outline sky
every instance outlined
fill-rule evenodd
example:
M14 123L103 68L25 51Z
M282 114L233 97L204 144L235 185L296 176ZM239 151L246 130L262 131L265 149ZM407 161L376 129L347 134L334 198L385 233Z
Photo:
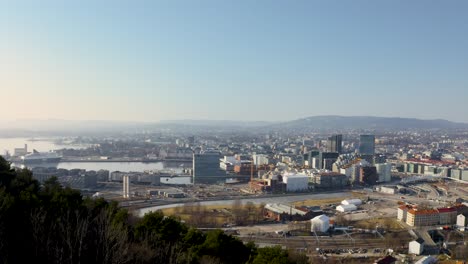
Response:
M376 1L372 0L334 1L293 0L289 1L213 0L160 1L82 0L78 1L48 0L14 1L0 0L0 120L39 119L152 121L184 119L243 120L282 121L318 115L362 115L423 118L428 119L440 118L468 123L468 1L460 0L443 1L415 0Z

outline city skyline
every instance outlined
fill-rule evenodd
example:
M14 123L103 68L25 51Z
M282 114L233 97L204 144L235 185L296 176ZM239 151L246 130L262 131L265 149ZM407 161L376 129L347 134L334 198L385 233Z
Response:
M319 115L372 116L442 119L468 123L466 100L468 96L468 19L464 12L468 6L464 1L441 2L431 1L394 1L390 2L356 1L347 3L298 1L293 4L276 1L197 2L183 1L157 2L143 1L138 4L121 1L82 1L78 3L53 1L17 1L0 4L0 34L4 40L0 42L0 88L6 99L0 106L0 120L36 119L137 121L154 122L165 120L213 120L284 121Z

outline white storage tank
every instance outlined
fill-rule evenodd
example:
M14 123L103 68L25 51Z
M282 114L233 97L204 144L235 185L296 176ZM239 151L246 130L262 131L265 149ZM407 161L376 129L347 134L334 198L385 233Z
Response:
M286 185L286 191L289 192L293 192L304 191L308 190L308 184L309 178L307 175L303 174L285 174L283 177L283 181Z
M348 200L344 200L340 203L343 205L352 205L350 204L357 206L361 205L362 203L363 202L359 199L346 199Z
M350 205L340 205L336 207L336 210L340 212L348 212L357 210L357 209L356 205L352 204L348 204Z
M311 220L311 232L327 232L329 228L329 224L330 220L328 216L324 215L320 215L318 216L317 216L312 219Z

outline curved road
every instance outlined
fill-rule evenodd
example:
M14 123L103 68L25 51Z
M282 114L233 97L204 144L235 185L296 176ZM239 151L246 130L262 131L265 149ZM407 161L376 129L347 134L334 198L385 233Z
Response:
M251 202L255 204L268 203L279 203L288 204L300 201L315 199L319 200L323 199L344 198L342 199L349 198L352 194L346 191L344 192L323 193L317 194L309 194L281 196L257 197L253 198L241 199L242 203ZM147 207L134 210L135 214L139 216L143 216L147 213L152 211L156 211L162 209L184 206L187 203L176 203L172 204L162 205L157 206ZM233 204L235 200L232 199L228 200L220 200L200 201L199 203L202 205L229 205Z

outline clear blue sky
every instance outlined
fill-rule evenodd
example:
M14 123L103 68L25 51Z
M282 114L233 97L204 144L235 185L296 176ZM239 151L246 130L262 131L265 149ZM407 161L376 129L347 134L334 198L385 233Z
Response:
M169 119L289 120L314 115L362 115L437 118L468 122L468 1L374 1L311 1L218 1L168 1L61 1L15 1L0 1L0 87L2 94L0 119L40 118L154 121ZM9 100L4 104L5 94Z

